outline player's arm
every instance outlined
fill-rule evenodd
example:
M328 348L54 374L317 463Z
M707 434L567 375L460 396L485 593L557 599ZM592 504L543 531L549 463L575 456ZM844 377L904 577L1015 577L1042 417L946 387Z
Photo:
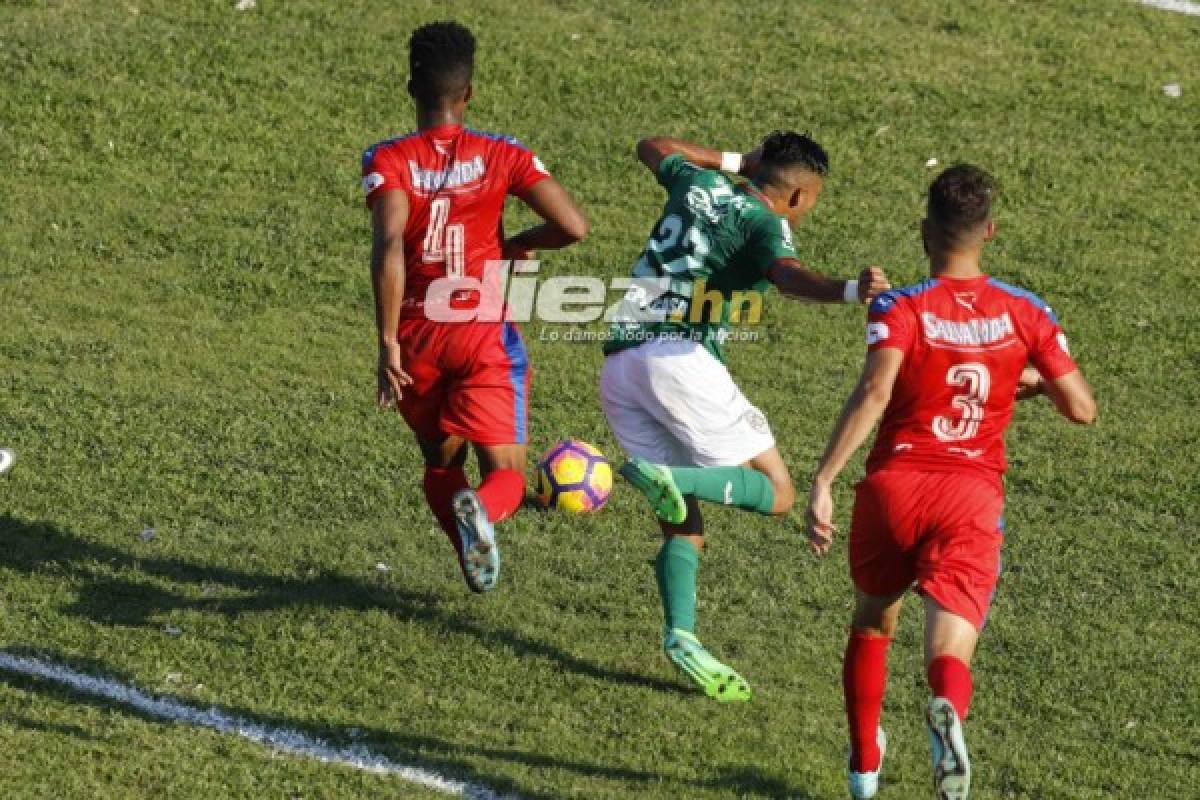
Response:
M895 381L904 357L904 351L891 347L881 347L868 353L858 384L847 400L814 475L806 517L806 525L811 547L816 554L824 554L830 547L836 527L833 523L832 485L849 460L865 441L890 402Z
M401 397L403 387L412 384L412 378L404 371L398 339L398 332L405 285L405 264L403 235L409 212L408 198L404 191L388 191L378 196L371 208L373 238L372 242L371 267L374 294L379 352L377 374L378 404L385 408Z
M776 260L767 270L766 278L786 296L797 299L828 303L851 302L870 302L879 294L891 288L883 270L878 267L868 267L861 272L856 280L852 281L831 278L808 268L795 259L786 258Z
M562 248L580 241L588 234L590 226L586 218L562 185L552 177L544 177L528 188L517 193L518 197L545 222L520 232L506 240L503 247L505 259L525 258L531 251Z
M653 174L658 175L663 160L672 155L681 155L688 162L705 169L720 169L739 174L745 174L745 165L749 162L749 158L739 153L727 153L683 140L670 137L647 137L638 141L636 148L637 157Z
M1090 424L1095 421L1097 414L1097 406L1090 386L1080 370L1076 369L1052 380L1046 381L1034 366L1025 368L1019 380L1017 398L1023 400L1045 394L1051 399L1059 413L1071 421L1080 424Z

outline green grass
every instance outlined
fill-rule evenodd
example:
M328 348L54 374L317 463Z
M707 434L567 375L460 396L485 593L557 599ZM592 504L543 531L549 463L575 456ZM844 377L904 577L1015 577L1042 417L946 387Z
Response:
M842 547L823 562L802 555L797 524L714 510L700 580L701 637L755 685L754 703L724 708L686 690L659 653L651 521L633 493L619 488L607 510L589 519L527 514L506 525L503 588L485 599L467 595L418 490L419 457L398 418L375 410L367 222L357 183L362 147L411 128L403 46L415 24L451 13L431 3L271 2L241 14L228 2L25 2L0 4L0 437L21 459L0 482L0 643L192 702L287 726L533 798L830 798L843 796L845 745L838 676L850 595ZM637 136L660 132L743 149L773 127L808 128L830 148L834 170L821 205L797 232L796 247L812 264L841 275L881 262L901 284L924 274L916 230L930 157L983 163L1004 185L989 269L1050 299L1102 404L1097 427L1073 430L1042 404L1019 409L1010 439L1007 569L977 663L977 698L969 725L978 798L1193 797L1200 772L1200 538L1194 518L1200 386L1200 123L1200 20L1114 0L744 3L708 6L532 1L454 7L482 41L472 124L527 140L587 209L595 227L585 244L547 258L547 273L625 274L655 217L658 191L630 155ZM0 674L0 795L13 798L426 797L408 784L288 757L214 733L157 722L40 682ZM767 415L802 486L861 361L861 316L851 309L790 305L770 297L764 341L730 347L733 373ZM526 328L537 373L531 405L534 450L571 435L617 452L596 403L598 348L538 341L537 323ZM892 742L881 799L926 796L928 777L916 605L899 633L885 718ZM837 494L845 528L850 476ZM1163 96L1168 81L1183 83L1181 99Z

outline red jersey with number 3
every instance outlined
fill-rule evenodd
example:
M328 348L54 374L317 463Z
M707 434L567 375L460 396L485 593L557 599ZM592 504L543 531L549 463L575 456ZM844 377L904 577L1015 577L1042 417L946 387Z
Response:
M458 125L442 125L379 143L367 149L362 158L362 182L368 208L385 192L403 190L409 199L409 214L404 234L406 271L403 318L420 317L428 285L439 277L471 277L483 280L485 263L500 259L503 239L502 218L504 202L508 194L519 194L549 176L539 159L513 137L471 130Z
M976 471L998 480L1006 468L1004 432L1011 418L1019 376L1030 363L1049 381L1076 370L1063 333L1051 309L1035 294L986 276L969 279L936 278L880 295L870 306L867 328L868 349L896 348L905 354L867 466L868 474L886 468L944 472Z

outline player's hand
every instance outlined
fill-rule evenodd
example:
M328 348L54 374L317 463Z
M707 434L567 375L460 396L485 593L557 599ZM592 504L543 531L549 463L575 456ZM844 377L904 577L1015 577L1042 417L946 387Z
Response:
M1027 400L1045 392L1045 385L1039 372L1033 366L1026 366L1019 378L1016 393L1016 400Z
M861 301L865 303L869 303L874 300L876 296L890 289L891 285L881 267L871 266L862 270L858 277L858 294Z
M823 555L829 550L837 529L833 522L833 502L831 493L829 488L815 484L810 491L808 507L805 514L806 528L810 549L817 555Z
M393 343L380 346L377 374L377 402L380 408L389 408L396 404L402 396L402 388L413 383L411 376L404 370L400 349L398 344Z

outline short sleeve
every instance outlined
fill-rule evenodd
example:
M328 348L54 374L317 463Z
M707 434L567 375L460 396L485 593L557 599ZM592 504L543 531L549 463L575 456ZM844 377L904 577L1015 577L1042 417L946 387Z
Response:
M898 293L889 291L878 296L869 306L866 333L866 343L869 351L890 348L908 352L914 341L914 321L911 313Z
M542 162L534 153L522 146L515 144L510 144L510 176L508 192L512 194L521 194L551 175Z
M672 154L662 159L658 167L657 178L660 184L669 191L680 179L696 170L695 166L691 164L680 154Z
M394 167L394 160L386 149L379 146L373 146L365 151L362 158L362 186L367 207L370 208L378 197L389 191L404 190L400 172Z
M1069 347L1066 336L1049 310L1045 309L1036 313L1033 333L1029 341L1029 360L1045 380L1052 381L1076 370L1077 366L1069 352Z
M767 212L753 214L747 233L745 248L746 261L765 274L772 264L783 259L798 260L793 244L791 230L786 219Z

